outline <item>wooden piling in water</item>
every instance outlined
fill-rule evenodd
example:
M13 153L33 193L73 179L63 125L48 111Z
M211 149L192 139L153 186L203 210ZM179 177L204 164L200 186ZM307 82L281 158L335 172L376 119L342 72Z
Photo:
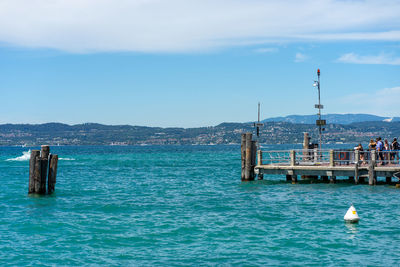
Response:
M46 186L48 170L48 161L50 150L49 146L47 145L42 145L41 148L41 172L40 189L38 193L41 194L45 194L46 192Z
M41 146L41 151L37 150L32 150L29 165L29 184L28 193L46 194L46 191L53 193L56 181L56 177L58 161L58 155L50 155L50 148L46 145ZM47 184L47 190L45 189Z
M254 180L255 178L255 170L256 162L257 146L256 141L251 140L251 169L250 180Z
M37 156L34 161L35 162L34 167L34 187L34 192L32 193L40 193L41 183L41 173L42 161L41 157Z
M53 155L51 154L49 158L49 163L48 182L48 193L50 194L54 192L55 188L57 172L58 159L58 155Z
M245 180L245 171L246 153L246 134L243 133L241 136L241 179L242 181Z
M245 152L245 180L247 181L251 180L251 176L252 156L252 134L250 133L246 133Z
M35 193L35 181L34 177L36 158L40 156L40 151L38 150L32 150L31 152L29 164L29 180L28 193Z

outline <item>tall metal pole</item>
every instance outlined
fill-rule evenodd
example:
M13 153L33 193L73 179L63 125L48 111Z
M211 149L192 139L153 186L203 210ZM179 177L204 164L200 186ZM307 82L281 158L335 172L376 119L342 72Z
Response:
M318 115L320 123L319 124L319 148L321 151L322 147L322 133L321 116L321 110L320 93L320 69L317 70L318 80L318 111L319 109Z
M264 125L264 124L260 122L260 102L258 102L258 119L257 123L254 123L254 125L256 128L257 144L257 148L260 148L259 138L260 132L260 127Z

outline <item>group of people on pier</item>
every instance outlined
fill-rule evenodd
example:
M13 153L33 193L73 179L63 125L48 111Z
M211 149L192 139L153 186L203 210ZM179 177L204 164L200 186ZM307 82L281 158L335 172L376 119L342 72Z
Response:
M370 151L375 150L376 152L377 157L377 161L379 161L381 165L385 165L389 163L399 163L399 151L400 147L396 137L390 144L386 138L383 142L381 137L379 137L375 139L377 140L371 139L368 145L368 151ZM359 145L354 149L360 151L360 160L363 161L365 160L364 149L361 143L359 143ZM397 158L397 162L396 162L396 158Z

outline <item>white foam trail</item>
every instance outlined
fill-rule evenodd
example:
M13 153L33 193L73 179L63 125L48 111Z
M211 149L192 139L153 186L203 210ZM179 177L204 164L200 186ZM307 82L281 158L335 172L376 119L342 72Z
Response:
M69 161L73 161L76 159L72 158L59 158L60 160Z
M31 150L27 151L24 151L22 156L21 156L14 158L7 159L6 161L26 161L30 160Z

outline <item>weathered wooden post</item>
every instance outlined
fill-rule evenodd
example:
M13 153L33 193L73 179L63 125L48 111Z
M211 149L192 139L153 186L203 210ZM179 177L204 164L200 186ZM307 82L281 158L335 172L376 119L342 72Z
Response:
M48 183L48 194L50 194L54 192L55 188L57 172L58 159L58 155L56 155L50 154L49 160L49 164Z
M47 189L48 193L53 193L56 181L56 177L58 161L58 155L50 155L50 148L46 145L41 146L41 151L37 150L32 150L29 165L29 186L28 193L46 194L46 181L47 183ZM48 180L46 179L48 174Z
M38 150L32 150L31 152L29 166L29 184L28 193L35 193L35 170L36 158L40 156L40 151Z
M34 184L35 186L34 193L38 193L40 192L41 184L41 172L42 160L39 156L35 158L34 173Z
M246 146L245 153L245 180L248 181L252 179L252 170L251 172L252 166L252 134L250 133L246 133L246 137L245 148Z
M253 180L255 179L255 172L256 160L257 146L256 141L252 141L251 144L251 172L250 179Z
M355 184L358 184L359 182L359 172L360 156L360 152L359 150L355 150L354 156L355 158L355 171L354 180Z
M262 165L262 153L261 149L257 151L257 165L260 166ZM263 173L260 173L259 171L258 176L258 180L263 180Z
M334 157L334 150L332 149L330 150L329 151L329 165L330 167L334 167L335 166Z
M257 165L260 165L258 166L262 165L262 152L263 151L259 150L257 152L258 155L257 160Z
M375 168L376 160L376 150L371 150L371 159L369 163L368 170L369 181L369 185L376 185L376 174L374 168Z
M38 193L41 194L45 194L46 192L46 186L48 170L48 161L50 150L49 146L47 145L42 145L41 148L41 172L40 189Z
M290 164L291 166L295 166L296 164L296 154L295 150L291 150L290 153Z
M314 163L318 162L318 149L316 148L315 147L313 151L314 157Z
M309 160L309 146L310 138L308 132L304 132L303 149L303 157L305 161Z
M309 150L309 146L310 140L309 134L308 132L304 132L303 147L303 161L305 161L306 162L310 160ZM311 178L310 177L310 176L305 175L301 175L301 179Z
M245 178L245 171L246 153L246 134L243 133L241 136L241 180L243 181Z

